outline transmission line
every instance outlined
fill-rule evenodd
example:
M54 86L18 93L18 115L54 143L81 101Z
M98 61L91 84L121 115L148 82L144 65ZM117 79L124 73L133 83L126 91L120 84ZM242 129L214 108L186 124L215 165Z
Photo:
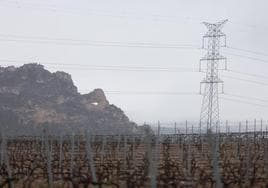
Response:
M104 92L109 94L122 95L194 95L198 96L198 92L177 92L161 91L113 91L105 90Z
M227 52L223 52L226 54L238 57L252 60L257 61L263 63L268 63L268 60L261 59L249 56L241 55Z
M227 48L239 51L250 53L257 55L268 56L268 54L261 52L259 52L251 50L240 48L230 46L226 46Z
M92 40L80 39L60 38L38 37L22 36L16 35L12 35L0 34L0 41L13 42L33 43L48 44L53 43L51 44L64 45L84 45L102 47L118 47L139 48L151 48L182 49L197 49L198 51L198 45L190 44L179 44L163 43L141 42L132 42L110 41Z
M40 11L41 10L47 10L53 12L67 13L71 14L80 15L92 15L108 17L113 17L122 19L129 18L137 20L146 20L143 18L150 18L150 20L158 22L174 22L178 23L179 22L185 24L186 21L189 22L199 23L203 21L201 20L196 18L184 17L183 19L179 16L171 15L173 16L167 15L162 15L158 13L154 14L141 15L139 12L136 12L122 11L118 13L118 11L112 11L102 10L92 9L70 8L65 8L59 7L54 4L46 4L42 3L42 4L24 3L16 1L13 2L11 1L7 2L6 1L7 5L17 5L16 8L34 8L35 11L38 7ZM4 6L3 2L0 6Z
M38 62L28 61L14 60L4 59L0 59L0 62L19 63L38 63L44 65L49 68L57 68L57 66L61 66L61 68L68 69L90 70L98 70L117 71L147 71L166 72L199 72L199 71L192 68L186 67L168 67L140 66L133 66L113 65L100 65L80 64L72 64L64 63L53 62L55 63L49 62Z
M59 12L72 14L79 15L92 15L108 17L113 17L123 19L127 18L131 18L137 20L144 20L144 16L146 18L150 17L152 21L161 22L179 22L185 24L186 20L188 22L199 23L203 22L203 20L199 18L189 17L184 17L182 20L181 16L171 15L162 15L158 13L152 14L141 15L141 13L140 12L128 11L115 11L96 9L86 9L75 7L62 8L62 4L60 7L55 4L49 4L30 2L28 1L27 3L20 1L16 1L6 0L3 4L3 1L0 5L1 6L8 5L12 5L8 7L15 7L13 6L14 4L16 8L31 8L35 10L39 7L39 10L47 10L51 12ZM236 21L229 21L229 23L236 26L236 25L240 25L249 28L254 29L258 26L252 24L244 23ZM213 20L211 21L215 21L217 20Z
M72 42L84 42L100 44L109 44L128 45L133 45L152 46L158 46L163 47L161 46L174 47L178 47L182 46L189 47L196 47L199 45L187 44L169 43L163 43L145 42L132 42L114 41L95 40L81 39L63 38L53 38L42 36L33 36L35 37L29 36L16 35L6 34L0 34L0 37L9 38L22 39L39 40L50 41L54 41L67 42L65 41Z
M222 76L223 77L233 79L242 81L256 84L264 86L268 86L268 83L261 82L257 81L251 80L240 78L235 77L231 76L224 76L226 75Z
M167 91L130 91L112 90L104 90L104 92L108 94L119 95L194 95L199 96L199 93L197 92L185 92ZM253 100L263 102L268 102L268 100L259 98L246 96L234 94L224 93L224 95L237 98L242 98L248 100ZM264 105L253 103L248 102L249 104L259 105L263 106L267 106L265 105ZM231 98L222 97L224 98L232 100L238 100L236 99ZM80 91L87 92L86 90L82 90ZM242 101L242 102L246 102L248 101ZM239 100L237 101L241 101L241 100Z
M241 98L245 99L258 101L263 102L268 102L268 100L267 99L263 99L259 98L246 96L234 94L224 93L225 95L233 97Z
M200 96L199 93L195 92L180 92L162 91L128 91L110 90L104 90L105 93L109 95L185 95ZM232 101L240 103L252 105L262 107L268 107L268 105L264 105L246 101L244 100L231 98L221 97L220 98L224 100ZM268 100L257 98L243 96L239 95L231 94L224 94L231 97L237 97L253 100L251 99L257 100L263 102L267 102ZM81 91L86 92L88 92L89 91L83 90Z
M229 69L225 70L225 71L239 74L248 76L260 78L264 79L268 79L268 76L256 74L254 74L246 72L239 71L230 69Z
M101 43L80 42L74 42L62 41L44 40L39 40L13 39L1 39L0 37L0 41L7 42L29 43L36 44L46 44L65 45L84 46L104 47L116 47L135 48L142 48L161 49L194 49L198 50L198 48L190 45L172 46L173 45L169 46L159 45L160 46L154 45L137 45L133 44L133 45L122 43L115 44Z
M189 73L190 72L198 72L198 70L187 70L183 68L179 69L178 67L176 70L172 69L146 69L128 68L122 68L102 67L95 67L91 66L92 67L64 67L61 69L69 69L74 70L72 69L81 70L86 70L103 71L118 71L122 72L126 71L137 72L170 72L168 73L177 72L181 72L181 73L185 72ZM56 66L45 66L48 68L59 68Z
M224 100L232 101L240 103L252 105L262 107L268 108L268 105L263 105L254 103L241 100L228 98L224 97L219 97Z

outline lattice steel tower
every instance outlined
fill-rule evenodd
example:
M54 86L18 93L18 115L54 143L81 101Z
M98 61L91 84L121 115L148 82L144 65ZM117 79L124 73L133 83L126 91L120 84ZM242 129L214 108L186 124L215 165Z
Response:
M201 60L200 58L199 70L203 72L203 63L201 62L206 62L205 66L206 74L205 78L201 81L200 86L200 94L202 93L203 96L200 119L200 126L203 127L207 126L207 130L211 130L218 127L219 123L219 85L222 84L222 93L223 91L223 81L219 77L220 63L223 59L224 65L223 69L227 69L227 65L226 58L220 55L220 47L226 46L226 36L221 30L223 26L228 20L224 20L216 23L210 23L204 22L204 24L208 29L207 33L203 37L203 48L207 50L206 54ZM204 84L204 89L201 88ZM203 89L203 94L202 91Z

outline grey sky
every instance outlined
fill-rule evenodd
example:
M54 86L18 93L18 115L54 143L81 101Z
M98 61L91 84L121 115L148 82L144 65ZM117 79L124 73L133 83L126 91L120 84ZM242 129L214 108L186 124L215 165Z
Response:
M268 30L267 1L263 0L252 1L248 0L227 0L223 1L211 0L193 1L195 0L137 0L133 1L127 0L78 0L74 1L60 0L52 1L30 0L1 0L0 5L0 20L1 26L0 37L0 59L56 63L47 67L50 71L63 70L70 73L80 92L85 93L96 88L100 88L111 91L115 90L124 91L158 91L181 92L198 92L200 79L205 75L194 72L163 72L99 71L80 68L76 66L67 68L58 64L68 64L107 65L162 67L175 67L198 68L199 60L206 52L198 49L167 49L108 47L100 47L84 45L66 45L12 42L1 41L7 38L2 35L13 35L37 37L60 38L107 41L164 43L173 44L185 44L201 46L202 36L207 30L200 22L205 21L212 22L225 19L229 19L223 30L227 36L227 42L229 46L260 52L267 53L267 55L261 55L229 49L222 49L223 54L228 58L228 67L233 70L268 76L268 39L267 34ZM131 119L137 122L173 121L190 120L198 120L201 106L201 96L195 95L121 95L107 94L108 101L122 108ZM220 101L221 119L227 119L240 120L256 118L267 118L268 112L268 102L242 99L251 103L255 103L267 106L263 107L229 101ZM227 93L268 100L268 85L263 85L222 77L225 82L225 92ZM255 78L250 76L225 72L220 75L231 76L241 79L252 80L268 84L268 79ZM265 62L234 56L229 53L267 60ZM3 66L8 64L2 61Z

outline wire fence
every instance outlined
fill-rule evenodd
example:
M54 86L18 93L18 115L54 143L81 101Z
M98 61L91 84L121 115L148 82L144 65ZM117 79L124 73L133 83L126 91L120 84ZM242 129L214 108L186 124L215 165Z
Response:
M185 121L183 122L173 122L165 123L161 122L148 124L151 128L153 130L154 134L160 133L161 134L203 134L208 132L208 126L205 124L200 125L200 122L196 121ZM267 132L268 130L268 121L260 120L255 120L247 121L249 120L239 121L231 121L225 120L227 121L221 121L218 125L212 126L212 131L219 133L250 133Z

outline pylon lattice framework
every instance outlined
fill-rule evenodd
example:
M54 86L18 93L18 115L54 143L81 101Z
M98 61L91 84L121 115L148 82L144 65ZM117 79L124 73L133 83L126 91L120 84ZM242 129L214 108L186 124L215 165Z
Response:
M202 104L200 118L200 126L203 127L207 126L207 130L210 130L215 127L217 128L220 122L219 117L219 84L222 84L222 93L223 91L223 81L219 77L219 69L220 61L225 61L224 69L227 69L227 65L226 58L220 55L220 47L226 46L226 36L221 30L223 26L228 20L225 20L220 22L214 23L210 23L204 22L204 24L208 29L207 33L203 37L203 48L208 49L206 54L201 60L200 58L199 70L202 71L202 62L206 62L206 74L205 78L201 81L200 86L200 94L202 91L202 85L204 85L204 88ZM224 38L223 43L224 43L222 46L222 38Z

